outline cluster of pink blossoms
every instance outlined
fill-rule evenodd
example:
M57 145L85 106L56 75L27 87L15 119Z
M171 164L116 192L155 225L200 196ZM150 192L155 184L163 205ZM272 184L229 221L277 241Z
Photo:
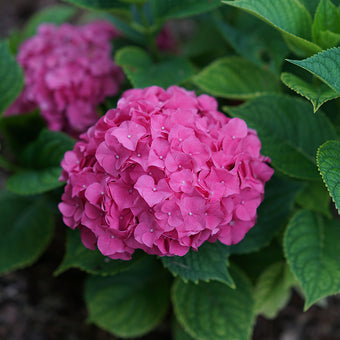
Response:
M23 43L20 48L17 59L24 71L25 79L25 85L22 93L5 114L11 115L29 112L38 107L47 123L49 128L53 130L62 130L75 135L85 131L98 120L97 105L104 101L105 97L117 94L120 85L123 79L123 72L112 60L111 52L112 52L111 40L119 34L109 22L98 21L82 26L73 26L69 24L64 24L59 27L51 24L43 24L39 26L37 34Z
M261 144L255 131L248 128L243 120L236 118L231 119L218 112L216 100L208 95L197 95L175 85L165 90L156 86L144 89L132 89L125 92L119 101L116 109L109 110L76 144L73 150L66 153L62 163L63 171L61 179L68 181L59 207L66 225L80 229L82 241L86 247L93 249L97 246L102 254L113 259L130 259L135 249L143 249L146 253L162 256L185 255L190 248L196 249L206 241L213 242L218 240L227 245L238 243L255 223L257 208L263 198L265 182L269 180L274 171L265 163L271 161L260 154Z

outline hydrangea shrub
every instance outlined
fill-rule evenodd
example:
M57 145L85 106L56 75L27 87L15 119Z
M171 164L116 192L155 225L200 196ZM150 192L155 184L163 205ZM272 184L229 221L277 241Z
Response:
M304 297L306 309L319 300L340 292L338 194L340 153L338 108L339 92L339 0L278 0L269 3L265 0L208 1L204 0L124 0L110 1L66 0L74 6L61 5L36 14L23 30L0 42L0 128L3 144L0 165L7 173L6 187L0 193L0 232L0 274L32 264L45 251L54 233L67 233L64 258L55 273L76 267L87 272L84 298L88 308L90 321L116 336L129 338L141 336L157 328L171 332L174 339L250 339L257 314L272 319L289 301L293 289Z

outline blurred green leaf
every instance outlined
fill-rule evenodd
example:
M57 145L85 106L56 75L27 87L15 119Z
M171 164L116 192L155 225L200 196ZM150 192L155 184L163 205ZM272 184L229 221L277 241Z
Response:
M126 8L127 4L124 4L123 2L116 0L62 0L64 1L82 8L96 10L111 10L119 8Z

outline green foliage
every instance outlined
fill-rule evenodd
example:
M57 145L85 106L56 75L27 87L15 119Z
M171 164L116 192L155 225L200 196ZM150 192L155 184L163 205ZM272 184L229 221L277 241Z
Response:
M128 261L118 260L112 260L108 257L104 257L98 250L93 251L85 247L81 241L79 233L76 231L69 229L67 232L66 248L64 257L61 263L55 272L56 276L71 268L77 268L91 274L105 276L110 275L114 275L132 268L140 262L146 255L139 253L134 255L132 259Z
M234 283L227 268L228 254L229 254L228 247L218 242L214 243L205 243L199 248L197 252L192 250L185 256L162 257L162 261L165 267L166 267L176 276L180 276L185 282L189 280L196 283L200 280L206 281L215 280L227 284L232 287L234 287Z
M237 0L233 1L222 1L223 3L245 10L271 25L280 31L285 39L288 45L294 53L304 56L308 56L321 51L320 47L311 41L311 28L312 22L311 15L303 4L298 0L278 0L269 2L266 0Z
M208 283L200 282L198 285L191 282L186 283L178 277L174 283L172 295L175 312L177 318L187 332L196 339L208 340L213 339L229 340L240 339L245 340L250 338L251 329L254 319L254 302L251 284L244 274L232 267L231 274L235 282L236 288L232 289L224 284L214 281Z
M255 301L255 309L258 314L263 314L267 318L275 318L280 310L282 308L286 305L291 295L291 288L295 283L295 279L289 268L285 262L277 262L266 268L256 282L254 293Z
M156 85L166 88L172 85L180 84L191 76L193 72L193 68L188 60L180 57L175 57L158 63L154 63L148 54L140 48L136 47L126 47L116 52L115 60L118 65L122 66L125 73L134 87L138 88L139 87L144 88L149 86Z
M124 8L128 5L118 0L62 0L69 3L78 6L82 8L96 10L110 10L120 8Z
M340 47L329 49L303 60L296 60L286 59L290 62L308 71L315 76L321 80L333 90L340 94L340 85L338 81L340 74Z
M295 75L290 73L281 73L281 79L284 83L286 85L293 90L299 94L310 100L313 106L314 113L324 104L324 103L328 101L339 97L340 95L335 91L323 83L311 84L307 82Z
M48 245L52 235L54 225L53 220L53 215L49 212L48 208L42 199L38 197L23 198L3 190L0 193L0 215L1 217L0 230L2 236L0 240L0 274L13 270L18 269L31 264L39 257Z
M340 141L328 141L320 147L318 151L317 156L318 167L323 179L338 210L340 212L340 156Z
M15 60L14 56L11 55L9 48L6 42L0 40L0 77L1 81L0 86L0 114L2 114L14 100L19 94L23 86L23 74L21 68Z
M340 292L340 263L338 259L340 250L339 236L340 222L334 219L330 220L325 218L320 215L307 210L301 210L291 220L285 233L284 238L284 248L286 257L292 271L298 280L303 291L306 296L305 309L307 309L315 302L324 297Z
M279 85L277 80L274 75L263 68L258 67L246 60L238 57L226 57L217 60L202 70L198 75L194 77L194 83L203 90L208 93L215 96L234 99L250 99L268 93L279 92ZM251 78L248 77L249 74L253 74Z
M293 97L278 95L271 96L264 96L256 98L239 107L226 107L227 112L234 117L238 117L244 119L247 123L249 127L256 129L262 144L262 153L270 157L274 167L287 175L301 179L310 180L316 180L320 178L317 170L315 156L318 147L327 140L336 138L336 134L334 129L327 117L320 111L317 116L313 115L311 107L305 102Z
M97 276L90 276L86 282L85 293L85 298L89 311L89 321L94 323L113 334L124 338L128 338L140 336L152 330L163 318L168 310L170 281L167 273L153 257L148 257L141 263L130 270L118 275L105 277Z

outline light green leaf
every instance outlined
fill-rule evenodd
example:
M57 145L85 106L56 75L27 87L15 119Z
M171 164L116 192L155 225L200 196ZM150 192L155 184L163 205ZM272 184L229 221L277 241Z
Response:
M308 56L321 51L320 47L310 41L311 37L311 28L312 22L311 15L302 3L298 0L277 0L273 1L263 0L236 0L234 1L222 1L222 2L235 7L243 9L260 18L280 31L283 35L290 48L297 54Z
M281 74L281 79L284 84L299 94L312 102L314 113L326 102L333 99L340 97L340 94L336 92L332 89L323 83L315 84L311 84L303 80L297 76L293 74L285 72Z
M181 18L199 14L213 9L217 7L221 4L221 0L212 0L208 1L204 0L161 0L163 1L155 0L151 0L151 4L154 17L162 20L174 18Z
M274 177L266 184L265 191L265 195L264 200L258 208L258 217L255 226L249 231L241 242L235 245L230 246L230 254L236 254L251 253L268 245L274 237L288 220L292 210L296 194L301 188L301 184L297 182L285 180Z
M340 222L334 219L330 220L306 210L301 210L293 217L288 226L284 236L284 246L285 254L292 271L300 283L302 289L306 296L305 307L305 311L314 303L320 299L340 292L340 263L339 259L340 247Z
M199 248L197 252L192 250L186 255L181 257L182 256L163 257L161 258L164 265L166 267L176 276L180 276L185 281L191 280L197 283L200 280L206 281L215 280L227 284L232 287L234 287L234 283L227 269L228 255L228 247L219 242L211 243L206 242Z
M292 60L288 59L286 60L308 71L318 78L324 82L331 88L339 94L340 94L340 81L339 83L340 75L340 47L339 47L326 50L313 56L303 60Z
M103 255L97 250L93 251L85 247L81 241L80 234L76 231L68 229L67 233L66 248L65 254L61 264L59 266L55 272L56 276L71 268L77 268L91 274L107 276L108 275L114 275L130 269L140 262L146 254L139 253L134 255L132 259L128 261L118 260L113 260Z
M318 147L327 140L336 138L336 133L333 126L325 115L320 111L318 115L314 115L311 106L303 100L289 96L277 95L270 95L256 98L238 107L227 107L226 109L229 114L234 117L239 117L245 120L248 126L256 130L262 143L262 153L270 157L273 166L287 175L301 179L312 180L318 180L319 176L316 165L315 155Z
M0 87L0 114L4 112L8 107L16 98L20 93L23 86L23 73L20 67L10 52L8 46L6 42L0 40L0 80L1 78Z
M169 292L170 284L168 273L155 261L153 257L148 257L142 263L128 271L110 277L90 276L87 281L85 288L85 298L89 311L89 321L117 336L127 338L140 336L152 330L163 318L168 310L169 302Z
M24 198L2 190L0 193L0 230L1 234L0 245L0 274L30 265L41 255L51 240L54 225L53 222L53 215L51 214L43 201L33 198Z
M340 213L340 141L328 141L321 146L318 151L317 156L317 161L319 170L324 181L327 187L334 202L339 213Z
M198 285L191 282L186 283L179 278L175 282L172 293L175 315L186 331L195 339L208 340L232 340L239 339L246 340L250 338L254 316L253 308L254 304L251 284L244 274L232 267L232 277L235 279L236 289L233 289L221 283L215 281L207 283L201 282Z
M330 48L336 46L340 41L340 13L336 6L329 0L320 0L319 4L316 11L312 27L312 33L313 41L317 44L324 49Z
M195 84L205 91L212 95L226 98L239 99L248 99L268 93L279 92L279 83L273 74L253 64L246 60L239 57L227 57L217 60L205 68L193 79Z
M119 8L126 8L127 4L124 4L123 2L116 0L62 0L64 1L80 7L82 8L96 10L111 10Z
M139 88L139 87L144 88L149 86L156 85L165 88L169 86L179 84L189 78L193 73L193 68L189 61L180 57L172 57L171 59L163 61L159 63L153 63L149 55L143 50L137 47L124 47L116 53L115 60L116 64L122 66L125 73L134 87Z
M317 182L307 183L304 189L299 192L296 197L296 201L302 208L314 211L320 213L329 218L331 218L330 205L330 198L328 192L321 181Z
M261 274L256 283L254 292L255 302L255 310L257 314L262 314L268 318L275 318L280 310L286 305L291 295L291 288L296 282L294 277L289 268L285 262L278 262L271 265Z
M63 186L65 183L58 180L61 174L61 167L51 167L46 169L34 170L22 170L17 172L8 178L6 185L7 189L14 193L21 195L29 195L41 193Z

